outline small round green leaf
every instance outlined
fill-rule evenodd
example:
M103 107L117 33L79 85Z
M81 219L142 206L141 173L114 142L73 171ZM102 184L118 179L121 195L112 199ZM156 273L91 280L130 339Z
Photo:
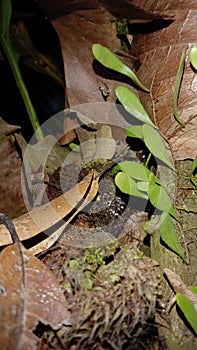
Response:
M197 286L190 286L188 287L193 293L197 294Z
M149 181L150 177L150 175L152 175L154 182L159 183L160 185L160 180L147 168L142 164L134 161L124 161L118 163L119 168L123 171L126 172L127 175L141 181Z
M122 171L123 171L129 176L142 181L147 181L149 180L150 170L146 168L145 167L145 166L140 163L138 163L134 161L125 161L118 163L119 166Z
M115 183L118 188L124 193L141 198L146 199L147 201L148 197L145 193L141 192L138 190L136 182L125 173L121 172L120 172L116 175L115 179Z
M195 46L191 49L190 54L190 61L193 67L197 70L197 46Z
M80 146L80 145L74 143L70 143L69 146L70 149L75 152L79 153L81 151Z

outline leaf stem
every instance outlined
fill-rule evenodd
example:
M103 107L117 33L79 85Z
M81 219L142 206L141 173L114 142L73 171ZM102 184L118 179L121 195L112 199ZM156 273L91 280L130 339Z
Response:
M38 141L43 140L44 136L42 131L35 111L33 106L27 89L24 82L18 63L19 58L19 54L15 50L11 42L9 34L10 20L11 13L12 9L10 0L1 0L0 14L0 40L5 54L9 63L17 85L24 102L29 118Z
M148 166L150 159L152 155L152 153L150 152L144 165L146 169L147 167L148 169Z

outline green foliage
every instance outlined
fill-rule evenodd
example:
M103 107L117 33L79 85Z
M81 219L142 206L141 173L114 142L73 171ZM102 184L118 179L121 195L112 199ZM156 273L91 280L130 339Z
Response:
M137 119L152 126L153 127L155 127L146 111L140 101L138 97L130 90L126 87L122 86L118 86L115 91L117 97L127 111L133 116Z
M192 328L196 334L197 336L197 313L192 302L191 302L189 298L188 298L184 295L180 293L177 293L176 296L176 300L178 305L181 310Z
M157 208L162 211L168 212L171 215L176 219L178 219L175 211L171 202L171 200L168 194L165 189L161 186L157 184L154 181L150 181L148 189L148 193L151 204L156 208Z
M83 259L83 262L88 264L89 265L95 265L90 269L95 269L94 270L98 268L98 266L105 264L105 263L101 254L101 249L99 248L93 248L95 249L90 249L85 251ZM88 267L90 268L90 266Z
M124 193L129 194L133 196L135 196L139 198L144 198L142 199L148 200L148 196L144 193L142 192L138 189L136 181L127 175L128 174L124 172L120 172L116 175L115 179L115 183L118 188Z
M185 62L185 50L183 50L177 74L175 83L174 98L174 114L175 118L178 122L178 123L184 127L185 125L184 123L179 116L177 108L178 102L179 93L182 79L184 70Z
M145 165L131 161L120 162L118 166L121 171L115 177L116 186L124 193L150 201L153 206L163 212L161 215L160 226L160 232L162 240L167 246L181 257L185 261L183 252L178 242L175 228L172 217L178 221L178 218L171 201L170 197L158 178L147 168L149 160L152 155L163 162L167 166L174 171L175 170L173 165L167 154L164 142L157 128L151 120L148 114L141 103L138 97L126 87L122 86L118 86L115 91L117 97L127 111L139 121L143 123L140 125L130 126L126 131L126 136L142 139L150 152ZM93 54L98 61L106 67L117 71L128 76L140 87L139 81L134 77L129 68L124 65L117 57L106 48L96 43L93 47ZM181 67L178 73L175 102L177 103L179 89L181 77L181 68L183 69L184 56L181 62Z
M132 126L127 129L126 131L126 135L130 137L137 138L142 138L143 136L142 130L142 126L140 125L135 125L137 126Z
M138 181L137 183L137 187L140 191L148 193L148 189L149 183L146 181Z
M169 166L170 168L174 170L174 168L168 156L165 148L164 143L158 131L153 128L149 125L148 124L144 124L142 128L143 135L144 141L147 147L153 155Z
M130 49L131 45L130 41L129 41L127 36L129 33L129 29L128 25L129 23L127 18L118 18L114 20L111 21L115 24L117 33L117 37L120 39L121 45L122 50L126 52L127 51Z
M186 262L185 259L184 254L180 245L177 238L176 231L173 221L171 217L167 212L163 212L160 219L160 232L161 238L166 245L173 251L177 254Z
M84 255L80 258L73 258L68 261L69 270L68 270L72 276L73 279L77 280L78 284L83 288L87 290L92 290L93 288L94 282L93 282L96 275L96 271L100 266L105 264L105 263L102 256L102 250L98 248L94 248L92 249L88 249L84 251Z
M190 286L188 287L193 293L197 294L197 286Z
M12 5L11 0L0 0L0 39L2 46L4 52L10 65L11 69L24 102L31 123L36 135L37 139L39 140L43 139L43 134L40 127L35 111L32 104L26 87L24 83L23 78L19 66L19 58L20 56L16 50L13 46L10 37L10 20L12 12Z
M99 44L94 44L92 48L94 56L101 64L108 68L116 71L132 79L133 82L140 88L145 91L149 91L139 80L133 71L128 67L114 54L107 48Z
M72 142L69 144L69 148L73 151L79 153L80 151L80 146L79 145Z
M154 176L155 180L158 183L160 183L160 181L157 177L153 175L151 171L143 165L134 161L124 161L118 163L119 168L126 173L127 173L127 175L141 181L149 181L149 176L152 175Z
M195 46L191 49L190 54L190 61L195 70L197 70L197 46Z
M192 163L192 165L190 173L190 179L193 184L197 187L197 182L195 178L195 174L197 173L197 156L196 156Z
M129 34L128 24L128 20L125 18L122 18L114 20L114 22L116 26L116 30L118 35L124 35Z

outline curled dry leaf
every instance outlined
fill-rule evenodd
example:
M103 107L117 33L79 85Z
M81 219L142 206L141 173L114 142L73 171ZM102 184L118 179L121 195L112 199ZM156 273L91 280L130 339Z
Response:
M75 140L76 136L75 130L77 126L77 124L76 120L70 117L71 116L66 116L64 120L64 133L59 140L59 142L63 147L63 145L67 145Z
M35 255L40 253L48 249L58 240L62 237L65 229L68 225L79 212L94 199L98 191L98 185L99 177L97 177L97 174L95 170L94 173L94 177L95 177L92 182L88 193L86 197L82 203L78 208L73 215L71 215L67 221L59 228L48 237L41 242L29 249L31 253ZM66 237L64 241L67 241Z
M70 190L65 193L52 201L40 207L37 207L31 211L13 220L15 226L21 241L33 237L39 233L43 232L68 215L78 204L84 197L87 193L89 189L92 182L93 177L93 173L90 173L85 179L75 186ZM0 246L6 245L12 242L10 235L7 229L2 225L0 225Z
M165 268L164 270L165 276L166 274L168 281L169 279L170 284L175 292L178 293L180 293L186 296L192 303L197 313L197 294L192 292L184 283L181 279L176 273L171 270L167 268Z
M0 208L0 212L4 212L12 218L22 214L26 211L26 209L22 194L21 187L21 160L19 155L15 147L15 142L13 134L21 127L7 124L1 117L0 119L0 160L1 176L0 191L1 195Z
M60 289L57 281L53 273L40 261L29 252L15 242L3 250L0 256L0 346L2 350L10 349L21 350L35 350L38 339L33 333L39 322L46 325L50 325L53 329L57 329L63 325L70 325L71 321L66 301Z

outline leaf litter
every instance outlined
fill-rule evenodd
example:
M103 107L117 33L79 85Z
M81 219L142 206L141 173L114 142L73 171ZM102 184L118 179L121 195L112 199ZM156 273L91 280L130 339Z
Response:
M37 258L24 248L17 237L16 231L14 231L14 243L3 249L0 256L0 303L1 307L0 320L0 341L1 349L14 349L19 350L36 349L38 339L33 333L39 322L46 325L50 325L54 329L60 328L63 324L67 326L71 324L70 312L68 310L68 306L54 274ZM1 220L5 221L5 215L1 215ZM13 235L14 226L10 232ZM10 230L10 222L8 227ZM6 220L8 223L8 218Z

